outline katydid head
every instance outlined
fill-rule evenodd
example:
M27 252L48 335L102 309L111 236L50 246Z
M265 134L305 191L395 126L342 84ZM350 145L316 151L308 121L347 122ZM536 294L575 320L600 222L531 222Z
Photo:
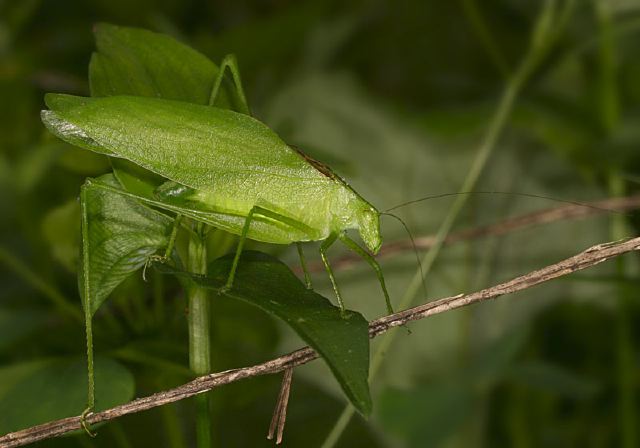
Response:
M378 253L382 244L382 239L380 233L380 213L372 206L367 204L357 212L356 217L358 229L361 238L367 247L374 255Z
M380 234L380 212L359 194L345 181L337 175L332 174L332 179L336 181L334 185L338 186L337 193L332 204L334 219L334 232L340 232L349 229L357 229L368 250L374 255L378 253L382 244L382 238Z

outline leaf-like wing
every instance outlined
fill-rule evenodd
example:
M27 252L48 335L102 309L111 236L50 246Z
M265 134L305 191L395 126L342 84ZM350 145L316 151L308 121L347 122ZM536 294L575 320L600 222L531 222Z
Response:
M214 207L208 210L245 217L253 205L257 204L303 223L321 233L328 232L328 212L334 192L343 187L329 176L324 174L284 142L264 124L249 116L227 110L182 102L151 98L118 96L94 99L80 106L45 111L42 118L48 128L62 139L75 142L80 134L92 144L164 177L194 189L196 195L189 200ZM308 213L311 206L315 213Z
M232 256L225 256L214 261L209 267L207 277L194 275L165 265L156 265L160 271L173 274L195 283L199 286L216 291L220 296L249 303L282 320L323 357L351 402L364 416L371 412L371 401L368 384L369 350L368 323L361 314L348 310L345 317L341 316L340 309L334 306L324 297L306 288L287 266L274 257L260 252L247 251L242 254L233 288L222 293L232 261Z
M194 188L208 188L212 177L218 173L243 172L250 176L253 171L265 175L303 179L318 179L324 177L277 136L270 128L252 117L231 111L183 102L152 98L121 96L88 99L87 101L66 95L48 94L47 103L52 109L46 117L45 122L55 135L68 140L70 131L74 138L79 131L104 150L112 151L116 155L134 162L175 181ZM68 107L69 102L75 106Z
M112 151L96 142L80 128L70 123L60 119L53 111L62 112L70 111L71 109L85 105L92 101L92 98L67 95L45 94L45 104L52 110L48 111L42 111L41 116L43 123L50 129L61 129L65 136L64 140L69 143L78 147L99 153L109 155L113 155Z

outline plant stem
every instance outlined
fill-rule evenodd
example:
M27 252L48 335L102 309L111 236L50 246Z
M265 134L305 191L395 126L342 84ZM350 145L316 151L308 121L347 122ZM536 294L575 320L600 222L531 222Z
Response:
M194 374L199 375L210 373L211 368L210 349L210 304L207 290L190 284L187 291L188 297L188 314L190 367ZM206 236L203 231L204 226L198 223L195 234L189 239L187 267L188 271L196 274L207 275L207 259ZM196 424L197 448L209 448L211 444L211 419L208 393L195 396L196 404Z
M187 448L188 445L182 430L180 418L178 412L179 403L173 403L159 408L161 414L163 425L166 435L167 445L173 448ZM157 390L166 390L169 385L166 381L161 378L156 378Z
M556 9L556 1L546 0L532 30L530 48L516 70L509 78L501 97L497 108L491 120L468 172L459 191L464 192L473 190L487 162L491 155L512 111L516 98L534 70L547 53L562 29L573 7L573 1L568 0L561 14ZM417 295L423 280L433 266L454 223L467 201L469 195L458 195L438 229L435 242L421 261L422 269L417 270L402 298L398 309L404 309L410 307ZM370 382L374 379L382 364L384 357L395 339L398 329L394 328L385 334L372 357L370 372ZM345 408L324 442L321 448L331 448L335 446L354 413L356 408L349 404Z
M638 433L636 427L638 416L636 405L637 390L635 382L635 349L632 329L633 303L635 298L628 284L617 283L617 299L616 352L617 362L618 416L620 436L620 446L624 448L637 447ZM610 229L611 236L619 240L624 238L628 235L624 216L613 216ZM624 182L619 175L611 174L609 178L609 189L611 195L623 194L625 189ZM621 277L627 274L627 267L624 258L616 259L616 274Z
M633 298L626 284L617 282L617 306L618 310L616 330L617 345L616 350L617 361L618 415L621 447L628 448L637 446L638 436L636 425L638 414L635 403L637 393L634 376L635 365L634 356L635 351L632 330L632 308ZM595 17L598 25L598 45L599 71L597 79L597 92L599 120L605 137L611 138L619 124L620 100L616 80L617 71L616 62L613 15L611 7L603 0L594 0ZM617 170L612 169L608 176L610 196L615 197L625 194L624 181ZM610 235L615 239L621 239L627 236L625 216L613 215L610 226ZM616 260L616 273L620 278L626 275L628 266L625 265L625 259Z
M484 18L476 0L461 0L461 6L466 17L470 23L480 44L486 52L501 75L508 77L510 70L509 65L504 56L498 44L491 33L491 28Z

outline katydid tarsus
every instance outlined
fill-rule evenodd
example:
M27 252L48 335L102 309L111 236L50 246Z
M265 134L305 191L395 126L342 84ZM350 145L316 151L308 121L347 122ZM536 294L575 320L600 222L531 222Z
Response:
M64 95L46 95L48 109L42 112L43 123L56 135L71 144L119 159L124 159L163 177L167 181L148 196L105 184L97 180L87 180L93 188L102 188L137 200L148 205L175 213L177 221L183 217L227 231L240 237L225 288L232 288L245 239L278 244L296 243L301 256L300 242L321 241L320 254L332 284L340 308L344 314L344 302L327 258L327 250L338 240L364 258L374 269L381 286L388 312L394 312L380 267L373 256L378 252L382 243L380 232L380 212L327 166L285 143L267 126L250 116L235 59L227 56L223 62L212 89L209 106L148 97L119 96L87 98ZM213 107L227 68L231 72L243 113ZM89 379L88 413L94 408L93 355L90 311L86 309ZM366 248L362 247L346 234L349 229L357 230ZM168 247L161 258L171 256L176 224ZM81 194L81 209L85 209L85 195ZM305 275L306 284L310 287L309 276Z

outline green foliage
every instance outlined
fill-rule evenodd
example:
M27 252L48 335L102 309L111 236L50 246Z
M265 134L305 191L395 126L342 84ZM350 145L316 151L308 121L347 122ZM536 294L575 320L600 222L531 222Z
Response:
M343 317L339 308L334 306L325 298L306 287L284 263L264 253L248 251L243 253L236 278L237 286L228 291L223 290L232 261L232 257L224 257L214 261L209 268L209 273L207 277L198 276L163 265L158 265L159 271L173 274L215 292L221 296L243 301L258 307L283 321L298 333L301 338L321 355L327 363L346 394L359 411L367 416L371 410L371 401L368 385L369 348L368 323L361 314L348 310Z
M89 68L89 81L92 97L100 97L118 95L129 95L185 101L197 104L208 105L214 82L219 73L219 67L202 54L168 36L146 30L101 23L94 27L97 50L92 56ZM215 105L227 109L234 109L233 105L238 101L229 90L224 89Z
M72 210L85 179L113 171L122 189L147 199L165 180L122 159L113 159L60 142L45 131L38 117L46 91L87 96L93 86L121 85L119 94L144 95L124 90L133 85L150 93L148 84L113 82L109 74L156 73L131 46L135 28L99 26L107 47L97 49L104 61L117 56L128 70L100 73L100 64L87 66L95 44L91 29L97 21L132 25L157 32L138 31L173 49L167 60L178 61L191 46L214 62L230 52L237 54L254 115L291 143L348 177L358 192L382 209L423 196L457 191L506 78L524 53L532 21L542 3L563 7L567 2L465 1L348 2L313 0L302 2L205 2L200 0L130 1L0 1L0 362L3 368L60 357L78 357L84 350L77 285L78 224ZM337 446L405 446L433 440L436 447L503 446L639 446L624 428L637 428L637 364L638 355L637 258L631 255L617 263L604 263L587 276L576 276L478 306L414 323L387 352L373 387L373 418L353 418ZM638 107L640 103L639 16L637 1L576 1L555 47L517 97L515 110L477 189L522 192L582 201L638 192ZM177 281L148 268L146 283L138 270L119 285L95 315L95 345L100 354L115 358L134 375L138 397L188 381L185 300ZM427 281L429 299L477 289L562 259L598 242L638 234L637 213L561 222L445 247ZM254 364L300 347L300 336L256 306L223 297L212 302L212 369L218 371ZM278 376L266 376L230 385L211 393L219 446L272 446L264 437L279 387ZM284 445L320 446L341 412L345 398L323 361L295 370ZM189 401L127 417L99 428L99 437L88 442L79 436L41 442L42 447L192 446L192 406ZM456 229L479 226L558 204L507 195L472 195ZM384 312L378 286L367 268L356 264L335 272L349 306L371 319ZM416 237L434 233L451 202L444 198L400 210ZM381 260L393 301L398 303L415 267L414 255L400 254ZM234 237L218 230L207 235L210 260L234 249ZM249 243L253 247L297 265L295 249ZM393 221L383 219L382 228L386 242L407 237ZM332 298L331 282L321 273L312 275L315 290ZM189 84L186 67L175 67L170 91ZM185 258L188 232L182 226L174 255ZM331 248L329 258L340 257L340 248ZM466 373L479 374L483 381L473 382ZM529 329L518 343L520 327ZM192 55L192 65L204 59Z

